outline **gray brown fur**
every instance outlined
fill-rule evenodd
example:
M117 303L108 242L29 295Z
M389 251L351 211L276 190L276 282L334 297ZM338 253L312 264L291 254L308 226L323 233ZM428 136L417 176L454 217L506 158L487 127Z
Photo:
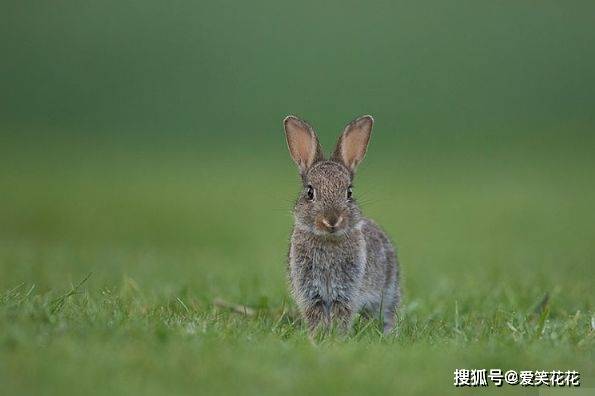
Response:
M373 120L368 116L358 118L346 127L330 160L325 160L314 130L305 122L290 116L285 119L285 129L292 159L299 165L303 187L293 210L294 226L291 238L288 261L288 269L292 294L311 333L337 325L345 330L350 329L354 316L360 312L368 317L383 318L385 334L395 326L395 315L401 299L398 263L394 248L385 233L371 220L363 217L354 197L348 198L348 190L352 183L356 168L364 156L371 132ZM311 186L314 196L308 195Z

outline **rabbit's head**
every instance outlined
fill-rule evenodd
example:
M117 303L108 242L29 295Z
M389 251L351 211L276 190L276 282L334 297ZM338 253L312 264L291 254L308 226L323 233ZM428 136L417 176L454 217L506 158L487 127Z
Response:
M316 133L310 125L294 116L287 116L284 121L286 137L291 157L298 166L303 184L303 188L296 202L293 213L296 227L318 235L332 237L341 237L358 224L361 218L361 213L353 195L352 188L353 177L357 166L364 158L372 130L373 120L372 116L362 116L348 124L338 140L336 147L329 160L325 160Z

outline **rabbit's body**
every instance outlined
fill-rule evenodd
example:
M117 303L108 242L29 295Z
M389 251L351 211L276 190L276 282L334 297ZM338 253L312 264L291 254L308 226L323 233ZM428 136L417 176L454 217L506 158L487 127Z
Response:
M320 324L329 325L334 321L341 325L350 325L354 315L360 311L369 317L383 318L386 332L393 328L394 317L400 298L397 263L394 249L386 236L375 223L367 219L363 219L340 241L329 240L298 228L294 228L291 239L289 258L289 268L292 293L302 313L312 328Z
M348 329L358 311L369 317L384 319L384 332L390 331L394 325L396 309L400 301L399 272L394 248L385 233L372 221L363 217L351 194L351 186L355 167L363 158L371 130L371 117L360 118L347 126L330 161L324 160L315 133L305 122L289 116L284 123L291 154L300 168L305 189L298 199L294 208L295 222L290 244L288 266L292 293L311 333L320 327L328 328L332 323Z

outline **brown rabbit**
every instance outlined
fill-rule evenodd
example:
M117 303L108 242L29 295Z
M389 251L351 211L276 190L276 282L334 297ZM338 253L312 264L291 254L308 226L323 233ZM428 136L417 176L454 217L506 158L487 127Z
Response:
M400 302L399 269L395 251L388 237L372 220L363 217L352 192L352 184L356 167L364 159L374 120L371 116L363 116L349 123L340 137L334 151L329 160L325 160L316 134L310 125L294 116L287 116L284 121L287 142L291 156L299 168L303 186L294 208L294 226L290 242L288 270L293 296L311 334L321 328L326 329L335 323L345 330L350 329L354 317L359 311L369 317L382 317L386 334L394 327L396 310Z

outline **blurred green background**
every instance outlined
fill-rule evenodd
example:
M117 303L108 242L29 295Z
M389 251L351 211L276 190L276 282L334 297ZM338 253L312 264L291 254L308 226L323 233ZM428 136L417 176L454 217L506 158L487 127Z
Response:
M352 344L331 350L326 361L306 344L289 345L275 336L256 336L268 347L252 351L237 334L231 346L217 338L163 352L142 336L133 352L109 349L122 342L102 335L91 341L70 332L72 318L62 320L57 343L53 321L45 331L30 323L8 325L15 317L2 315L0 337L13 347L2 350L9 373L36 372L32 379L11 381L15 393L53 384L57 394L76 376L81 386L110 377L110 364L138 367L129 354L164 357L163 365L138 372L152 374L153 386L136 386L124 373L105 390L181 391L197 383L170 384L162 376L179 373L198 356L217 356L205 370L218 391L245 390L240 381L219 389L215 374L224 369L245 380L271 374L266 383L281 393L299 382L301 390L354 391L370 385L365 373L376 375L375 390L389 390L397 371L424 393L425 379L415 373L437 373L439 384L450 388L453 368L469 363L549 369L557 363L580 367L593 375L593 345L563 338L559 330L525 355L506 322L494 321L495 340L470 333L463 338L473 344L468 353L443 355L432 348L437 338L447 345L461 336L458 320L452 333L435 324L453 322L455 315L484 315L528 313L547 291L551 295L551 320L563 321L580 311L585 338L593 310L595 195L595 3L591 1L427 1L236 2L228 1L60 1L43 3L14 2L0 4L0 292L22 284L35 285L35 295L50 295L93 273L85 286L91 296L132 283L144 293L195 299L198 312L207 312L214 297L260 307L280 307L288 298L285 280L285 256L291 223L290 208L299 189L298 176L286 150L281 121L286 114L297 114L314 124L328 153L346 122L362 114L373 114L376 122L369 153L356 178L356 193L366 213L378 221L398 244L404 273L405 327L427 319L431 330L417 339L412 329L402 342L412 350L392 345L396 361L385 355L382 346L360 347ZM107 347L114 355L92 363L74 350L86 343L97 353ZM345 389L333 381L356 368L364 373ZM260 374L247 369L255 355L264 366ZM332 367L329 376L300 381ZM350 364L365 355L371 364ZM276 368L293 357L295 366ZM493 357L477 358L489 349Z

